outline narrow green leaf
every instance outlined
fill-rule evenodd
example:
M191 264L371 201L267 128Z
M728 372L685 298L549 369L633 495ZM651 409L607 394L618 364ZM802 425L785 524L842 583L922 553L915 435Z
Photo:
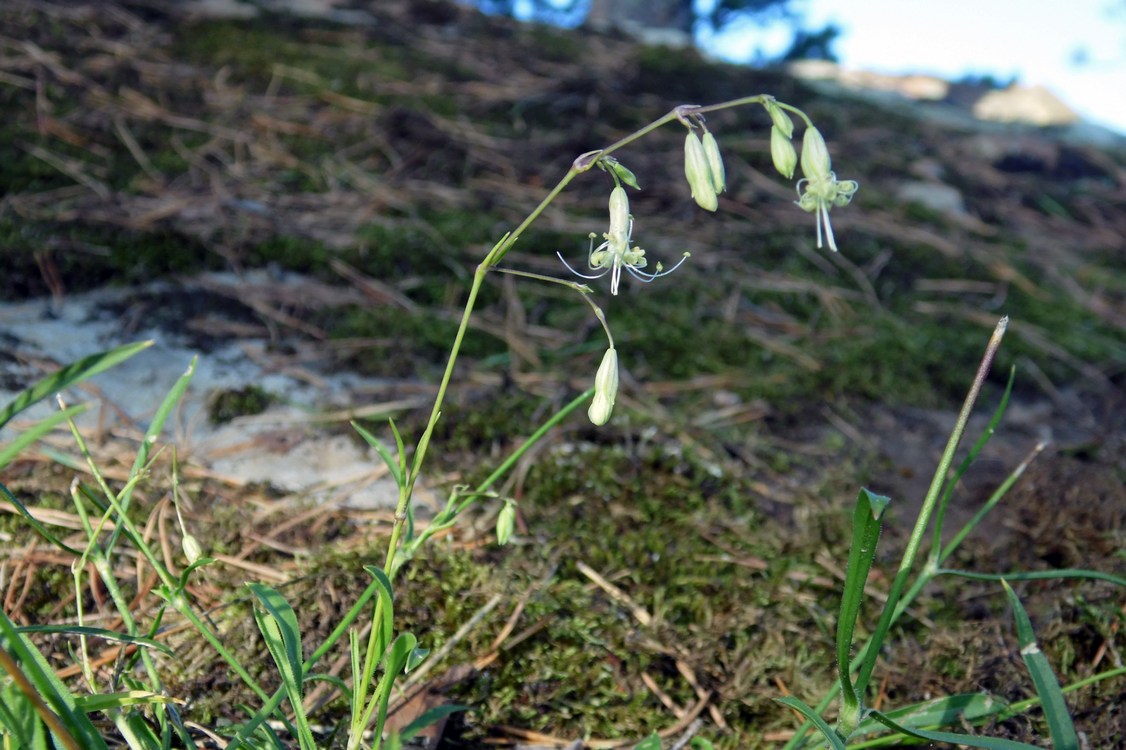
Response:
M22 633L37 633L68 634L99 638L109 641L129 644L156 650L170 656L174 653L168 646L153 639L141 636L135 636L105 629L86 626L66 625L35 625L17 627L16 631Z
M689 743L689 747L695 750L714 750L714 745L707 739L700 737L692 737Z
M75 696L76 705L84 712L88 713L132 706L138 706L175 704L178 700L173 697L159 694L144 690L130 690L111 693L93 694Z
M52 413L18 435L8 444L0 448L0 468L5 467L40 438L62 423L90 409L90 403L80 403Z
M661 750L662 748L660 737L657 733L653 733L635 745L635 750Z
M120 363L153 344L152 340L128 344L117 348L88 356L65 366L22 391L0 411L0 427L4 426L17 414L39 401L63 390L73 384L86 379Z
M138 742L144 750L161 750L161 742L144 716L141 712L132 711L125 718L125 723L131 735L129 745L136 749Z
M17 748L31 750L48 750L47 733L43 722L36 712L28 697L12 681L0 687L0 739L5 739L9 736L15 739Z
M148 463L163 427L165 423L185 393L195 373L199 357L193 356L188 366L166 394L151 421L135 457L130 474L131 478L136 477ZM104 548L104 554L110 555L123 531L120 523L114 530ZM128 510L132 494L132 487L126 487L121 494L119 500L122 510Z
M897 708L883 713L898 724L910 728L930 728L955 725L964 720L972 722L1001 713L1008 707L1007 703L999 698L985 693L966 693L936 699ZM884 731L884 725L870 716L860 723L851 739L876 732Z
M165 396L152 419L134 461L130 476L134 475L148 463L153 447L163 429L164 425L184 396L196 371L198 363L198 356L193 356L187 368L179 377ZM121 500L123 507L128 508L129 498L127 494Z
M402 488L402 471L398 460L394 458L388 449L372 434L356 421L352 421L351 425L372 448L377 452L384 462L395 481L398 487Z
M384 671L372 696L372 702L377 708L376 721L374 729L377 734L382 734L386 719L387 709L394 682L402 671L417 643L415 636L410 633L403 633L395 639L385 656Z
M393 419L388 419L390 428L395 439L398 456L398 460L400 484L407 478L407 464L405 443Z
M1068 579L1076 579L1099 580L1109 582L1119 586L1126 587L1126 578L1101 571L1085 569L1059 569L1038 571L995 573L982 573L971 571L943 568L935 571L935 575L953 575L975 580L996 581L1008 580L1013 581Z
M881 528L881 518L890 502L888 498L861 488L854 507L852 539L837 628L837 662L842 704L838 726L844 736L848 737L860 722L860 698L852 681L850 670L851 653L856 623L864 596L864 589L874 557Z
M300 631L295 613L283 596L275 590L262 584L250 583L248 587L256 598L260 606L254 608L254 615L271 655L278 667L282 682L290 701L299 742L302 750L316 750L316 745L303 706L303 674Z
M1007 581L1001 580L1002 585L1009 599L1016 627L1021 655L1030 673L1047 721L1055 750L1078 750L1079 742L1069 711L1057 678L1046 657L1039 647L1031 621L1020 600Z
M302 680L302 667L301 642L297 618L292 608L281 594L271 587L257 583L249 583L248 586L266 616L276 624L263 631L267 645L284 674L289 674L298 688Z
M846 750L845 743L835 730L827 724L815 710L797 698L790 696L775 698L774 701L793 709L799 713L819 731L828 743L830 750Z
M61 723L64 729L69 732L84 750L105 750L107 746L91 722L78 708L73 696L58 677L42 655L25 636L17 632L14 625L4 612L0 609L0 643L16 660L19 670Z
M376 646L377 652L382 656L393 636L393 607L394 599L390 580L382 569L376 566L365 565L364 569L375 578L378 586L377 597L383 600L380 623L373 623L373 627L379 626L378 638Z
M912 737L930 742L941 742L966 747L982 748L986 750L1038 750L1035 746L1006 739L987 737L981 737L956 733L913 729L900 725L879 711L872 711L870 716L886 726L906 736Z
M1015 366L1010 368L1010 373L1006 386L999 403L986 426L966 456L953 474L947 481L945 489L938 507L935 528L935 540L941 540L942 522L947 506L955 488L961 485L961 480L970 467L975 461L994 434L1007 409L1015 379ZM937 552L941 547L936 543L933 549Z
M452 714L471 710L470 706L455 704L448 704L434 707L424 712L408 725L402 729L399 736L402 741L409 741L424 729Z

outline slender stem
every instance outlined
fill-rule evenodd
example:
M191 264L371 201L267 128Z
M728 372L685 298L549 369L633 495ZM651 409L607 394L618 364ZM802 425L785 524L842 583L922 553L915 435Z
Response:
M252 691L264 701L268 695L223 644L198 617L177 587L176 582L153 552L120 503L119 495L112 492L94 461L82 436L73 420L68 420L72 434L90 469L116 516L115 527L123 529L141 554L151 565L170 595L169 601L175 609L191 623ZM116 585L109 560L105 558L100 549L93 545L93 560L130 633L136 635L136 626L131 617L127 601ZM131 491L143 474L138 470L122 490L122 496ZM157 685L155 665L148 661L147 650L143 650L146 666Z
M927 583L939 573L937 566L929 560L906 594L901 595L921 539L925 534L927 522L934 507L968 418L1008 323L1008 318L1004 317L997 324L941 460L933 478L914 530L876 628L851 661L850 669L862 671L856 683L857 694L863 695L884 638L892 622L896 621L921 592ZM812 722L805 721L781 750L793 750L804 746L805 737L813 727ZM836 693L828 691L814 707L819 714L827 709Z
M756 95L709 106L683 105L603 149L584 153L574 160L570 169L527 217L513 230L496 243L475 270L472 283L427 424L417 444L411 467L401 484L392 528L385 557L384 570L390 577L396 569L396 557L407 518L414 487L424 463L430 440L439 418L446 394L480 289L486 274L501 261L528 227L533 223L576 176L589 170L605 157L670 122L709 112L766 101L766 95ZM363 674L373 674L376 660L383 655L374 653L376 641L373 628L369 638ZM597 316L613 342L602 311L590 301ZM365 679L362 684L354 685L354 690L366 692L367 688Z
M518 449L508 456L502 464L498 466L490 476L481 482L471 496L473 498L485 493L534 445L551 429L561 422L580 406L590 399L595 389L591 387L576 397L537 429L534 433L525 440Z
M867 660L861 665L856 684L857 692L863 695L875 665L877 655L890 626L917 555L946 477L981 389L1008 324L1008 316L1002 318L996 326L972 383L931 483L884 605L884 609L872 637L872 643Z

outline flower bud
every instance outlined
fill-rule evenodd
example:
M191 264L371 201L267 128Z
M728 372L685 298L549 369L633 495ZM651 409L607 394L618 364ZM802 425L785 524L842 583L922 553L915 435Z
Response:
M203 555L202 549L198 540L190 534L186 534L182 540L182 549L189 564L193 564L199 560Z
M710 211L717 211L718 203L710 168L701 142L694 130L690 130L685 140L685 173L694 199L701 208Z
M515 502L507 498L503 507L498 515L496 523L496 536L498 545L504 546L510 540L514 530L515 512Z
M612 191L609 202L610 220L609 235L617 237L628 237L630 217L628 197L625 188L618 184Z
M767 101L764 105L772 120L773 126L779 129L788 140L793 137L793 122L786 112L781 109L774 101Z
M774 125L771 129L771 154L774 166L779 173L788 179L792 179L797 162L797 155L794 147L789 137L785 135L784 131Z
M605 353L595 378L595 392L593 400L588 410L588 416L593 424L597 426L604 425L610 418L615 401L618 384L617 354L615 348L611 346Z
M801 166L804 178L815 180L819 178L828 178L831 172L831 160L824 139L817 128L811 126L806 128L803 139L803 144L801 156Z
M725 191L725 169L716 139L710 131L706 131L702 139L702 143L709 170L712 185L715 193L719 194Z

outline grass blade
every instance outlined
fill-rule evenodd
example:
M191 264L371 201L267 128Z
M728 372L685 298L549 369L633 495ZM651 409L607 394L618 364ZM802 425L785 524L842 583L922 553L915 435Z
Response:
M65 366L22 391L0 411L0 429L4 426L17 414L39 401L118 364L154 344L151 340L129 344L113 349L88 356Z
M954 725L964 720L972 722L1002 713L1008 708L1006 702L997 697L984 693L964 693L900 707L882 713L900 725L912 729L941 727ZM884 725L870 717L862 721L852 736L853 738L878 732L884 731Z
M34 706L59 743L75 750L106 750L106 744L91 722L78 707L72 695L50 667L43 656L26 637L16 631L14 625L4 612L0 609L0 643L4 644L4 648L0 648L0 666L17 684Z
M1011 366L1007 384L999 403L987 425L957 469L947 481L946 486L936 510L933 528L933 542L931 552L932 559L941 559L943 529L946 509L956 487L960 486L961 480L994 434L1007 409L1015 380L1016 368ZM983 513L964 529L964 534L968 534L984 516L988 509L987 507Z
M382 442L356 421L352 421L351 425L363 438L380 456L389 470L396 483L397 486L402 487L402 472L399 461L392 456L390 452Z
M58 425L86 411L90 408L90 403L81 403L53 413L33 425L14 438L12 442L0 449L0 468L5 467L31 445Z
M254 615L271 655L275 662L290 701L301 747L305 750L315 750L316 745L303 708L303 675L300 632L296 616L292 608L281 594L270 587L252 582L248 586L257 601L258 606L254 608Z
M428 709L400 731L399 738L405 742L411 740L421 731L427 727L455 713L472 710L470 706L457 704L447 704Z
M22 633L34 633L71 634L98 638L109 641L123 643L157 650L169 656L175 655L173 651L167 645L143 636L136 636L105 629L86 626L76 626L35 625L18 627L16 631Z
M122 692L91 694L75 697L76 705L82 710L87 713L131 706L142 706L164 704L183 703L182 700L144 690L131 690Z
M1036 691L1041 701L1055 750L1078 750L1079 743L1069 711L1055 674L1046 657L1040 649L1029 617L1017 596L1007 581L1001 580L1009 599L1016 627L1021 655L1032 677Z
M134 477L148 464L153 449L166 421L185 393L195 373L199 357L193 356L186 371L180 376L166 395L153 417L135 457L129 477ZM116 527L104 548L107 555L112 552L121 534L120 527ZM133 488L127 488L122 494L119 500L123 512L128 510Z
M891 502L889 498L872 493L866 489L860 489L854 509L853 532L837 630L837 660L842 702L838 727L843 736L848 737L860 722L860 698L851 679L850 662L856 622L864 595L864 589L875 553L877 543L881 528L881 516Z
M906 736L931 742L942 742L964 747L982 748L984 750L1038 750L1035 746L1007 739L988 737L981 737L950 732L932 731L917 729L912 729L897 723L881 712L873 711L870 715L873 719Z
M982 573L957 569L937 569L935 575L953 575L975 580L996 581L1016 581L1065 579L1070 578L1106 581L1126 588L1126 578L1105 572L1087 569L1062 569L1020 572L1012 572L999 574L993 573Z
M775 701L796 711L800 714L822 734L831 750L847 750L844 742L834 729L827 724L815 710L797 698L790 696L774 699Z

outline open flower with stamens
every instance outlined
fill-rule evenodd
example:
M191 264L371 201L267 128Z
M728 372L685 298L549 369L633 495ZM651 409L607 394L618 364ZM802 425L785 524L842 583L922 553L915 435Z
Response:
M564 264L572 273L586 279L600 278L609 272L611 276L611 293L617 295L623 267L635 278L646 283L677 269L689 255L688 253L672 268L664 270L659 262L656 267L656 271L652 273L641 270L647 266L644 250L636 246L631 248L633 219L629 212L628 198L625 189L618 184L612 191L609 203L610 215L610 230L603 234L604 242L597 246L593 245L596 235L591 234L591 245L588 257L588 267L597 273L585 274L577 271L566 262L561 253L557 253Z
M834 173L830 171L822 175L800 180L797 184L798 200L797 205L807 212L816 213L817 223L817 247L822 248L822 226L824 226L825 237L830 250L837 251L835 240L829 217L830 209L834 206L847 206L858 188L858 183L853 180L838 181Z

